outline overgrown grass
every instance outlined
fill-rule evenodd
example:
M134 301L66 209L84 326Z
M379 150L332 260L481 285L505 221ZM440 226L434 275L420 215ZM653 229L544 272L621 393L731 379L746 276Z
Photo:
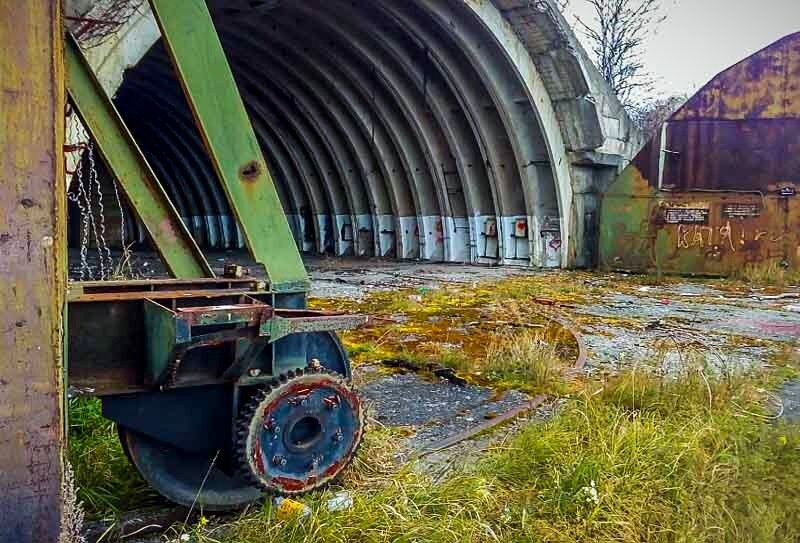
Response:
M588 387L567 411L543 428L529 428L518 437L511 449L496 455L489 468L507 488L527 497L515 506L521 538L561 541L795 541L800 533L800 508L795 504L800 480L800 433L796 427L769 422L763 406L766 399L759 380L707 378L698 372L675 379L659 379L633 371L600 388Z
M318 493L303 500L314 508L310 519L277 522L269 505L234 521L195 529L197 540L205 543L393 541L453 541L639 542L796 541L800 534L800 432L797 427L773 421L766 408L768 380L755 376L713 378L693 371L677 379L660 378L633 371L606 383L588 383L559 416L546 423L530 426L473 468L437 484L405 465L386 471L386 456L377 456L380 476L347 486L356 498L353 509L330 513L324 505L331 492ZM358 470L371 470L372 454L385 447L374 442L363 452Z
M205 519L197 526L180 527L200 543L327 542L365 541L369 542L600 541L629 542L798 541L800 531L800 429L772 419L773 396L768 392L782 379L796 375L793 349L783 353L768 372L741 373L707 367L705 353L686 353L678 370L656 375L664 365L658 354L640 363L652 371L632 370L607 381L592 380L566 385L561 371L572 358L543 330L526 330L539 310L531 310L531 297L544 297L563 303L603 293L590 279L563 281L558 275L516 279L478 288L380 293L370 297L361 311L381 315L405 314L409 319L349 334L345 341L356 363L398 356L424 363L434 361L478 375L496 387L569 394L568 404L549 422L530 425L474 466L436 483L396 455L403 436L397 431L373 426L355 463L339 486L301 498L314 510L309 519L277 521L271 503L252 508L236 519ZM70 457L90 516L105 516L147 504L154 497L130 466L119 445L113 425L102 418L96 400L72 401ZM355 505L347 511L329 512L325 502L341 487L352 493ZM486 331L488 322L512 323ZM480 320L481 329L468 325Z
M545 393L563 392L565 360L559 350L559 345L540 330L524 330L513 333L505 333L494 338L487 348L485 359L477 364L477 370L490 382L503 389L516 388L530 392ZM460 368L466 371L470 368ZM474 367L470 371L477 371Z
M69 401L69 422L70 428L68 453L78 487L78 499L83 502L86 513L89 518L113 517L119 513L161 501L143 480L129 462L118 439L115 425L102 416L99 399L76 398Z
M788 269L775 260L771 260L767 262L745 265L739 272L734 274L734 278L742 281L748 284L758 286L772 286L781 288L789 286L795 286L800 285L800 272L792 269Z
M200 543L399 541L451 541L636 542L797 541L800 531L800 429L772 419L770 389L793 370L784 365L767 374L717 374L689 364L681 375L668 378L634 370L604 382L586 381L559 415L545 423L533 424L471 468L438 483L395 459L401 435L388 429L372 427L362 451L340 486L301 498L314 509L310 518L278 522L271 503L250 510L235 520L203 520L197 525L184 528ZM95 511L126 509L149 493L128 466L110 424L100 419L97 401L73 401L71 454L82 486L81 497ZM350 510L331 513L324 504L341 487L352 493L356 502Z
M315 304L324 307L366 312L376 317L371 327L343 334L343 341L354 365L399 359L423 367L437 363L452 368L469 381L502 389L516 388L533 393L562 391L560 375L577 359L578 349L574 338L548 315L554 310L547 303L572 302L598 288L583 281L564 281L552 274L511 279L474 287L450 286L437 289L409 289L374 293L359 302L319 300ZM544 293L550 296L540 303L531 300Z

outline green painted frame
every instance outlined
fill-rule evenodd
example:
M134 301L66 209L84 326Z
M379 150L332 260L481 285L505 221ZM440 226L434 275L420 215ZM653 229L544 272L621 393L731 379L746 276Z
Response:
M274 184L206 4L205 0L149 0L163 39L207 150L254 259L265 267L275 293L308 292L309 280Z
M75 40L68 34L65 41L65 56L67 87L69 96L79 116L93 137L104 161L114 175L172 276L183 279L194 278L215 277L212 269L159 182L113 104L98 81Z

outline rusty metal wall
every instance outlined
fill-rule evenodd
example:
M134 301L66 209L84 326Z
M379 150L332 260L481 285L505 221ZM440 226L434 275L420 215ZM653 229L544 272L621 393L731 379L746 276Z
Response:
M0 2L0 144L0 304L3 308L0 318L0 542L43 543L57 541L60 518L61 446L63 434L62 335L65 270L65 193L62 151L64 107L60 0L28 0L24 2Z
M601 215L600 266L609 269L721 275L731 274L746 265L767 265L774 263L793 268L800 266L800 49L800 32L786 37L718 75L669 118L655 138L648 143L604 195Z

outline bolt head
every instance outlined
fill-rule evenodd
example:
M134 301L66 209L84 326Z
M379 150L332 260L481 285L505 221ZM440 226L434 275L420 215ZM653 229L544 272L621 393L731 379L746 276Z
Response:
M250 377L255 378L261 375L261 369L253 368L255 369L250 369L249 372Z
M277 455L273 457L272 462L275 465L283 467L287 464L287 460L284 456Z

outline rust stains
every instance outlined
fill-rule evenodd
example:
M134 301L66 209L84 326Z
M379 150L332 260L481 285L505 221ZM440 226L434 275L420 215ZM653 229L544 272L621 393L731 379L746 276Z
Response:
M63 424L62 337L66 271L65 253L66 191L61 152L64 132L63 109L65 101L63 83L60 2L53 0L32 0L24 2L0 2L0 74L0 215L3 219L3 251L0 262L3 279L0 296L3 311L0 320L0 477L0 541L30 543L58 540L60 522Z
M243 181L248 182L252 182L256 181L262 172L262 168L259 162L254 160L249 162L242 166L239 170L239 178Z
M603 268L728 275L745 265L776 262L786 267L800 267L800 202L797 197L800 186L800 32L784 38L718 75L669 118L658 135L650 141L604 195L601 223L600 258Z

